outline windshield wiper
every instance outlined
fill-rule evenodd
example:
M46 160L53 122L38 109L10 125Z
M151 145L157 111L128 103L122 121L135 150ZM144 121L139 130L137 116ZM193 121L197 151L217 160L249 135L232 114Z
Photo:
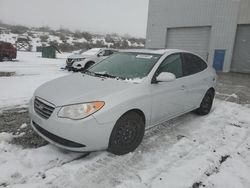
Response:
M88 70L85 70L81 72L84 74L93 75L95 73Z
M95 76L103 77L112 78L118 78L115 76L111 75L107 73L104 73L92 72Z
M94 72L87 70L86 70L81 73L86 74L93 76L100 77L112 78L121 79L122 79L122 78L115 76L109 74L105 72L101 73L103 72Z

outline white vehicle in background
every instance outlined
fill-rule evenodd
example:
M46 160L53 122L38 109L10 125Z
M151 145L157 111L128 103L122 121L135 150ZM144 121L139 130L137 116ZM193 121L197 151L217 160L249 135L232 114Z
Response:
M68 57L66 63L66 69L70 70L69 71L73 70L74 71L80 71L84 70L88 68L94 64L100 62L100 61L105 59L114 53L118 51L118 50L113 49L109 48L93 48L80 54L73 54Z

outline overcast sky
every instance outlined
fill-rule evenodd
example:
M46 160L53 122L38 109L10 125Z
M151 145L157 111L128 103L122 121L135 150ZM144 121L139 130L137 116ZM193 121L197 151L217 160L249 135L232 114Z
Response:
M88 31L99 33L111 33L115 32L121 34L128 34L135 36L145 37L146 33L148 5L148 0L0 0L0 20L6 23L13 24L21 24L29 26L48 26L54 28L68 28L74 31L78 29Z

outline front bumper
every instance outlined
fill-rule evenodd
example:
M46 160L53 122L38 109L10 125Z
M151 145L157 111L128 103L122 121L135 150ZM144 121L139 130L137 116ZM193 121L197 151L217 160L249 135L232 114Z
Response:
M72 65L66 64L65 69L69 70L70 72L72 69Z
M74 72L78 72L82 70L82 67L77 68L75 67L71 67L71 70Z
M64 118L58 118L57 114L60 108L61 107L56 107L51 115L48 120L41 117L35 112L34 107L34 100L32 99L29 105L29 113L30 115L32 128L42 137L49 142L63 149L74 151L83 152L101 150L108 149L109 138L111 134L113 127L115 123L108 123L102 124L98 123L98 122L94 116L90 116L84 119L80 120L72 120Z
M74 62L74 60L69 61L67 58L66 63L65 69L69 70L69 72L72 68L72 66Z

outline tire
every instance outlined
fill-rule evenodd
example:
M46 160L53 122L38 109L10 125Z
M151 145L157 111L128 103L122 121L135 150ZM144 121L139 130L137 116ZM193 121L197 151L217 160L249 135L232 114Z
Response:
M205 115L209 114L209 113L211 110L214 98L215 93L214 90L210 89L211 90L208 90L203 98L199 108L195 110L195 113L199 115Z
M109 144L108 151L116 155L123 155L133 151L139 146L143 138L145 130L145 124L141 116L137 113L133 111L132 111L125 114L121 117L118 120L115 125L113 129L109 140Z
M0 62L4 61L3 60L3 56L1 54L0 56Z

